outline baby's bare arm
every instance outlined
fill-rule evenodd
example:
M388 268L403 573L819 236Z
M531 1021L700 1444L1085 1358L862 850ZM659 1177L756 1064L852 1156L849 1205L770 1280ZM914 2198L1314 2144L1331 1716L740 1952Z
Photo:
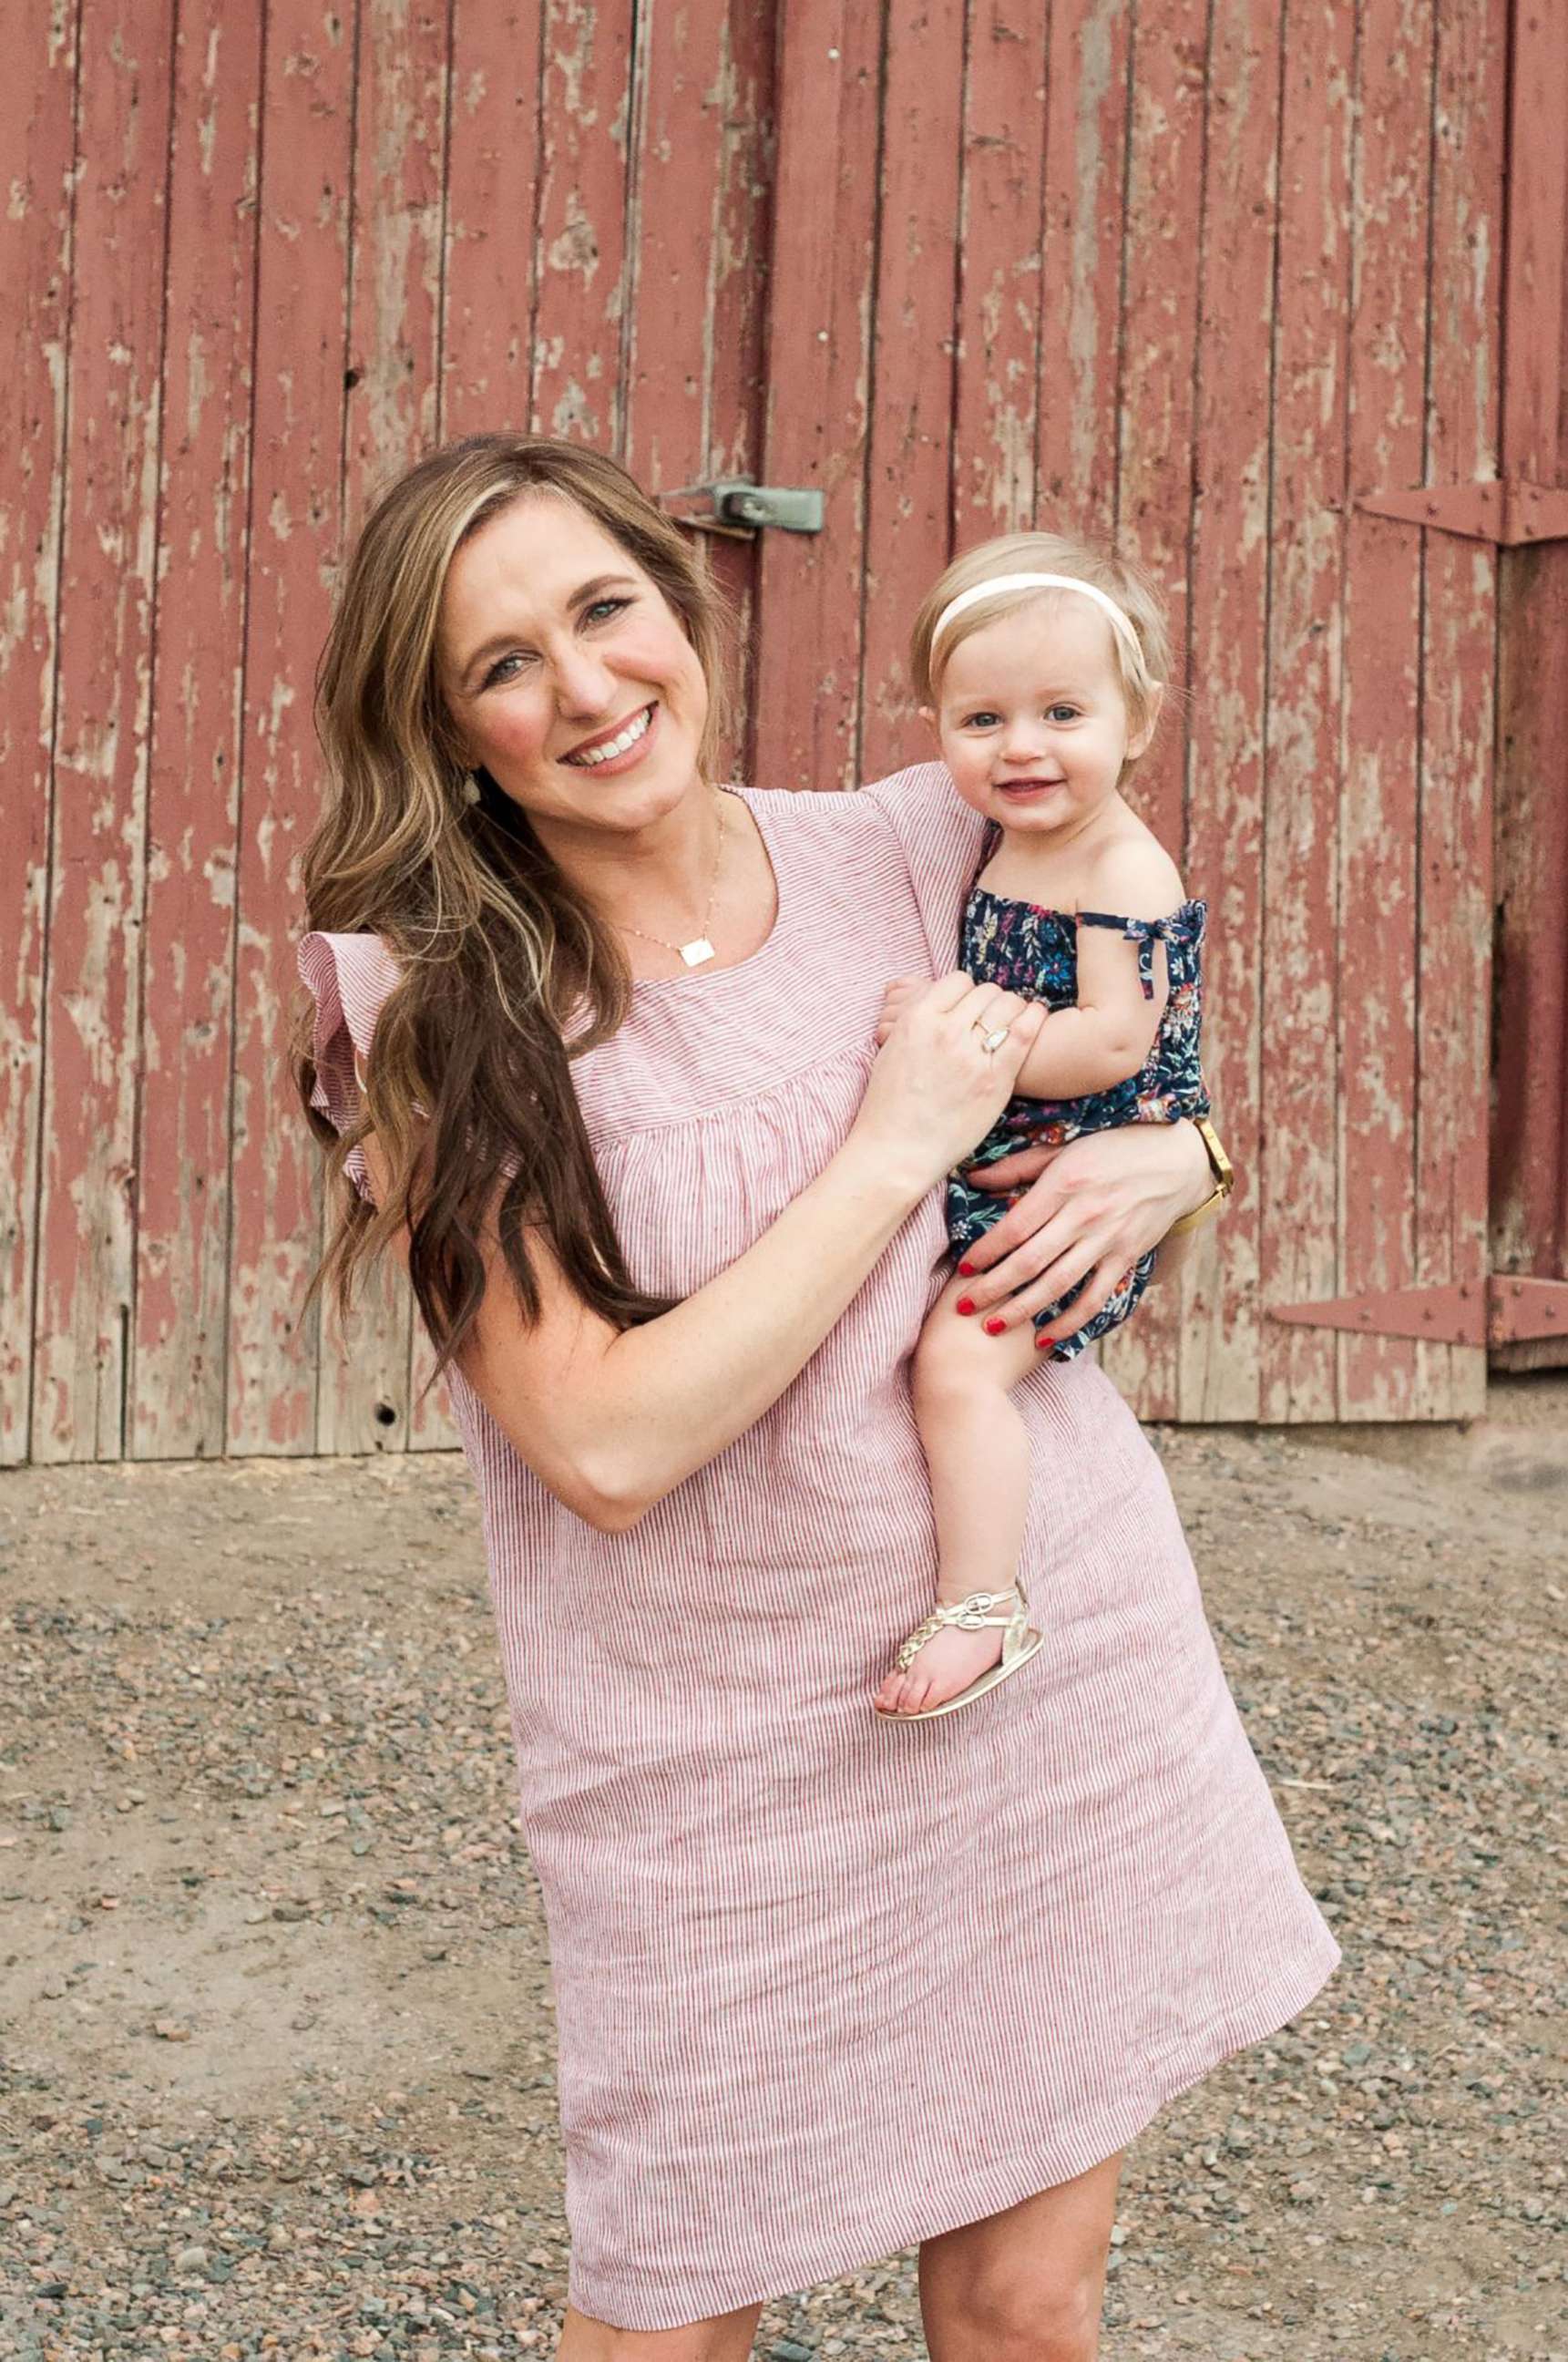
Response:
M1051 1013L1020 1070L1020 1094L1046 1099L1075 1098L1112 1087L1140 1073L1153 1047L1168 996L1168 977L1164 944L1153 944L1153 997L1144 997L1138 944L1110 929L1080 925L1077 939L1078 991L1076 1006ZM1143 832L1109 846L1084 878L1078 907L1139 920L1162 919L1184 900L1179 874L1154 838Z

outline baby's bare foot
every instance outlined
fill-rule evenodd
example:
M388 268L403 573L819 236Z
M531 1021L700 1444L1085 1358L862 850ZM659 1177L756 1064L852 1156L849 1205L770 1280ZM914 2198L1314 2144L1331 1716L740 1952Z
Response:
M906 1672L889 1673L873 1701L882 1713L911 1716L942 1704L957 1695L999 1661L1005 1633L997 1625L973 1630L952 1625L943 1628L921 1647ZM1011 1594L1006 1595L1006 1606L1012 1606Z

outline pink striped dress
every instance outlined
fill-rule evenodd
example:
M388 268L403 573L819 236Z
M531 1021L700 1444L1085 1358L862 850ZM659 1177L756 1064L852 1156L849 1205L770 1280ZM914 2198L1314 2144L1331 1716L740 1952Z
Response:
M492 1594L515 1731L524 1822L546 1901L558 2003L574 2303L617 2327L667 2329L828 2278L1017 2202L1108 2157L1218 2060L1290 2019L1328 1977L1337 1948L1308 1893L1220 1669L1187 1551L1158 1460L1105 1376L1089 1363L1040 1367L1021 1391L1036 1451L1027 1581L1046 1646L1032 1669L969 1712L921 1726L889 1725L869 1705L900 1636L928 1610L934 1570L930 1495L908 1395L909 1355L946 1264L941 1192L934 1190L896 1238L823 1347L764 1418L624 1535L595 1533L543 1488L460 1382L456 1412L481 1497ZM852 797L746 792L778 873L778 919L765 945L739 966L639 984L627 1026L577 1069L586 1117L631 1267L648 1288L685 1294L737 1257L815 1175L856 1114L885 980L951 966L979 827L934 767ZM341 1124L355 1107L352 1043L365 1054L392 967L374 939L315 936L301 951L318 1009L320 1103Z

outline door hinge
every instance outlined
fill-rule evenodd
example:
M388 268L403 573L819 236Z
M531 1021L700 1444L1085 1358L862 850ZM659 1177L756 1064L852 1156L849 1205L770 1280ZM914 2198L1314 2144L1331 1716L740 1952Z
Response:
M1364 512L1508 547L1568 538L1568 490L1510 478L1365 493L1355 499L1354 507Z
M675 520L698 529L744 536L767 527L800 534L817 534L824 528L824 499L821 490L761 486L744 480L724 480L660 493L657 505Z
M1279 1321L1383 1336L1477 1347L1568 1334L1568 1281L1523 1275L1493 1274L1486 1280L1393 1289L1270 1308L1269 1317Z

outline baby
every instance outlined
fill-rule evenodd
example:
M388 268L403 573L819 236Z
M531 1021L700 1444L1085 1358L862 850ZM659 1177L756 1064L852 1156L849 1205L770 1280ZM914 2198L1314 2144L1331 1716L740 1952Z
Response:
M1163 618L1150 590L1130 568L1064 536L1036 532L992 541L955 561L928 595L913 626L911 672L957 794L987 821L980 870L965 909L958 964L976 979L1046 1004L1051 1012L1020 1070L1016 1096L965 1168L984 1167L1028 1144L1057 1145L1086 1131L1208 1114L1199 1063L1199 966L1205 905L1187 900L1175 863L1125 800L1122 786L1155 733L1168 657ZM1019 1576L1029 1481L1028 1435L1009 1394L1043 1350L1065 1361L1130 1317L1152 1274L1152 1254L1121 1276L1105 1307L1079 1331L1058 1342L1051 1328L1079 1288L1029 1321L1003 1306L980 1323L966 1292L965 1251L1006 1211L1007 1201L953 1174L948 1184L948 1225L960 1262L926 1322L913 1362L913 1403L931 1476L939 1551L933 1614L908 1636L874 1703L883 1713L911 1718L949 1712L983 1695L1039 1650ZM878 1039L925 980L904 979L889 987Z

